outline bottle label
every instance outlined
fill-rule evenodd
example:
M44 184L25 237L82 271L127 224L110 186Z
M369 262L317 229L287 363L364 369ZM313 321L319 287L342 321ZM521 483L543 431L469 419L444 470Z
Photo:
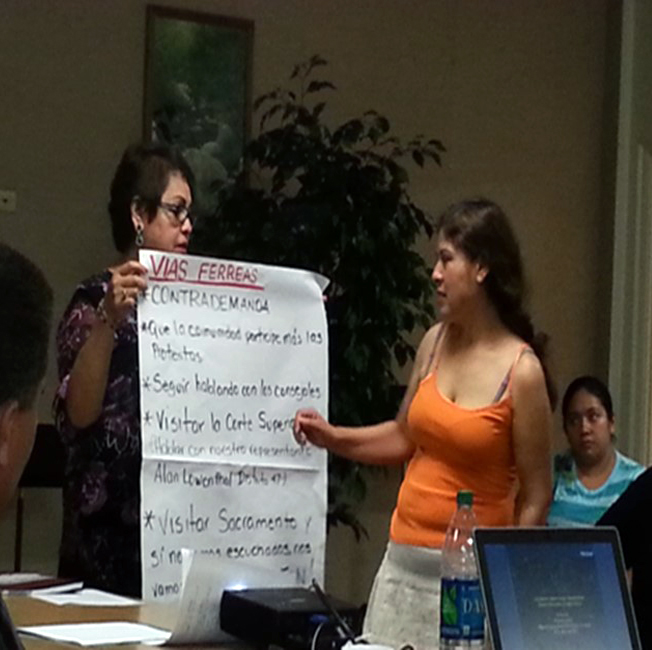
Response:
M442 578L441 583L440 612L440 638L445 641L464 640L484 640L484 610L479 580L475 579L464 579Z

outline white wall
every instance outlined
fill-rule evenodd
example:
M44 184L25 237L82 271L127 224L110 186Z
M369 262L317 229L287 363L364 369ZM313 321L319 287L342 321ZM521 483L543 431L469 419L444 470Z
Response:
M652 462L652 259L649 254L652 241L652 124L649 119L652 106L652 4L641 0L625 0L623 14L620 101L618 143L618 162L615 220L612 325L610 365L610 384L622 429L621 445L631 455L646 463Z
M501 202L512 217L521 240L532 287L532 307L538 323L551 334L555 367L561 386L579 372L604 371L605 332L596 323L610 301L600 293L602 213L603 111L608 0L299 0L177 0L174 5L255 20L253 96L284 81L294 64L317 52L331 62L324 74L338 85L327 114L334 123L373 107L388 116L400 136L424 133L442 139L449 149L443 168L412 172L412 192L419 203L434 215L452 200L483 193ZM14 215L0 215L0 237L28 254L46 270L55 288L57 313L62 311L77 281L113 260L106 206L110 176L123 147L140 135L144 60L145 1L138 0L0 0L0 189L17 189L19 209ZM365 517L373 539L356 546L349 531L337 531L330 542L328 576L330 588L338 594L362 601L386 537L386 525L397 480L375 478ZM32 566L55 568L59 498L40 493L28 496L26 562ZM0 553L0 568L11 566L11 524L4 523ZM41 413L48 419L52 380ZM423 253L432 261L432 247L424 242Z

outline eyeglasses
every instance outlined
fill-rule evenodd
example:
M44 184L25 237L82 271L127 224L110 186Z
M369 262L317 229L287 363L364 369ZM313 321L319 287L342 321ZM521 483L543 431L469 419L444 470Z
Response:
M178 204L163 202L159 203L159 207L164 210L174 225L181 227L189 218L191 225L193 222L194 216L191 212L191 207L182 203Z

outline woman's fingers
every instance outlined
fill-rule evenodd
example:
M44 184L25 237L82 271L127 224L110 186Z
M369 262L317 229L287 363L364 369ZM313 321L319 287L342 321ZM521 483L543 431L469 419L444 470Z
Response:
M147 269L141 264L132 260L120 266L115 269L112 278L114 285L127 289L136 289L136 296L138 291L145 291L147 284Z
M113 270L111 282L116 289L121 289L127 292L131 295L137 295L137 291L141 291L145 289L147 285L147 270L143 265L138 262L131 260L121 265ZM136 293L129 291L135 289Z
M293 434L297 442L301 445L305 445L308 440L312 441L310 435L313 423L322 417L313 409L300 409L295 416L293 427Z
M133 308L136 304L140 293L144 292L147 286L146 268L137 261L131 260L113 269L112 276L107 288L104 305L109 317L116 322L122 320Z
M107 288L105 301L111 304L117 309L123 309L135 302L135 296L137 296L138 290L121 284L111 282Z
M120 298L120 302L126 306L130 308L135 306L137 301L139 290L135 288L123 287L121 291Z
M305 445L307 441L307 437L304 430L306 419L308 415L308 411L304 409L298 411L295 415L293 426L293 433L294 437L298 444Z
M327 447L329 438L328 430L330 426L326 420L314 409L302 409L296 412L293 428L293 433L295 440L301 445L305 445L308 441L319 447Z
M139 262L135 260L130 260L120 265L114 269L114 275L125 276L143 276L147 274L147 269Z

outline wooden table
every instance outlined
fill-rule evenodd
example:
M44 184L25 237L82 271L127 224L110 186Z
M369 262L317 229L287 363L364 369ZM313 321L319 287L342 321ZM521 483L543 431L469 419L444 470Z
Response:
M58 606L25 596L6 596L5 601L15 626L66 623L112 621L140 622L171 630L175 624L177 612L174 606L159 604L144 604L137 606L99 607L70 605ZM80 647L43 640L30 637L20 636L27 650L44 650L65 647ZM120 649L139 648L151 650L153 646L143 645L120 645ZM107 646L115 649L117 646Z

